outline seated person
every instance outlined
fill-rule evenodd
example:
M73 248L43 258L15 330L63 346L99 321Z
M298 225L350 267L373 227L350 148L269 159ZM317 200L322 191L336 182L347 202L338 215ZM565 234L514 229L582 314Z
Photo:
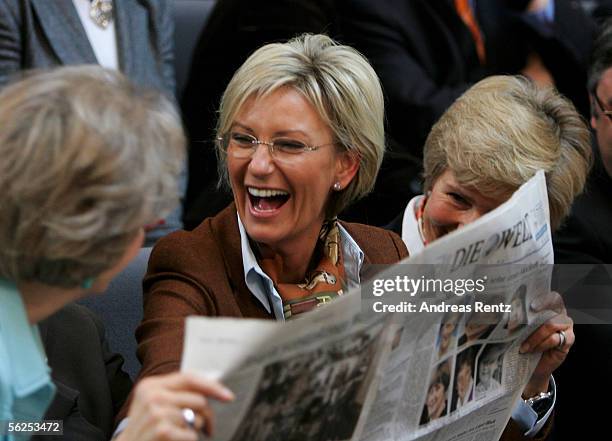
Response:
M570 274L575 270L582 273L588 270L578 281L569 284L571 289L563 293L567 304L577 311L599 314L593 324L584 319L575 326L579 342L572 351L572 355L554 376L565 388L556 408L555 432L560 438L575 429L573 421L592 421L580 430L582 435L596 439L608 430L607 423L608 412L605 406L575 406L583 398L585 390L612 390L612 378L609 374L612 370L612 323L610 313L612 309L612 300L610 289L610 268L599 265L612 265L612 20L609 19L602 28L592 53L587 86L591 100L591 114L590 123L595 132L595 163L587 182L585 192L578 197L565 224L553 238L555 245L555 263L563 265L558 266L559 273ZM584 288L588 289L588 297L584 295ZM563 264L574 264L571 268ZM594 266L574 265L589 264ZM582 378L576 383L575 378Z
M384 147L382 91L377 77L365 59L349 47L337 45L326 36L303 36L284 44L266 45L254 53L236 73L223 96L217 130L219 155L222 160L222 174L230 182L235 202L214 218L206 220L192 232L178 232L161 241L153 250L144 284L144 318L136 333L143 367L140 377L179 370L185 318L190 315L288 319L340 295L361 282L360 270L363 263L392 264L406 256L406 248L396 236L372 227L338 222L335 217L347 204L365 194L372 188ZM566 353L550 349L559 344L559 336L554 332L533 351L548 351L525 393L534 395L536 389L548 387L550 365L561 361ZM524 431L511 422L505 439L519 439ZM570 328L565 328L568 343L561 348L566 352L574 339Z
M552 84L572 100L583 115L588 113L588 96L583 86L586 75L586 66L595 29L594 23L573 0L449 0L430 2L422 0L338 0L340 30L347 43L352 44L368 57L381 79L387 101L388 135L391 154L386 156L375 190L363 208L368 211L369 221L379 225L387 224L402 208L406 200L415 194L413 187L419 178L424 143L433 125L457 98L475 83L491 75L508 74L523 74L540 83Z
M235 201L215 217L207 219L191 232L177 232L163 239L153 249L144 283L144 318L137 331L138 349L143 367L139 378L178 370L182 352L185 318L190 315L221 316L286 320L316 307L360 284L363 264L391 264L407 256L405 245L397 235L378 228L338 221L336 216L345 206L367 193L372 187L384 152L383 97L378 78L367 61L352 48L340 45L324 35L306 35L282 44L267 44L251 55L230 81L221 102L217 130L217 146L221 163L221 172L233 193Z
M557 229L569 211L572 201L583 189L591 160L590 138L588 129L571 103L552 89L540 89L523 77L493 76L479 82L457 100L434 126L427 139L424 149L424 186L425 194L412 199L403 213L392 223L392 228L401 235L411 254L416 253L438 238L479 218L504 202L540 169L544 169L546 174L552 230ZM574 340L572 321L563 313L539 328L523 345L526 351L543 352L541 360L523 393L525 399L549 390L549 376L564 360Z
M144 238L143 226L168 213L176 204L178 197L177 178L184 154L184 140L179 119L170 102L158 93L137 88L116 72L90 66L60 68L54 71L37 73L0 91L0 202L0 340L0 421L39 421L57 391L50 378L37 324L67 304L87 294L103 292L111 281L139 251ZM136 388L129 412L130 421L118 440L195 439L194 428L200 427L210 414L204 395L230 400L231 394L217 383L194 375L174 374L150 379ZM97 339L83 344L84 348L101 344ZM15 440L14 434L3 434L2 439ZM191 408L194 412L184 413L183 408Z

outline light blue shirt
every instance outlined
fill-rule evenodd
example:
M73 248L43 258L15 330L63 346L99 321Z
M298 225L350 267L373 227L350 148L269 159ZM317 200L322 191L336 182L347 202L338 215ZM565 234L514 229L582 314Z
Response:
M512 418L520 427L527 431L523 434L528 437L534 437L546 423L553 411L556 401L556 384L553 376L551 374L550 379L550 390L553 394L552 396L553 400L547 412L538 421L538 414L528 405L521 399L519 399L517 404L513 407Z
M250 246L249 239L245 229L237 213L240 235L244 274L244 279L247 286L250 291L259 301L269 313L273 313L277 320L284 321L284 317L282 300L271 279L260 267ZM347 285L349 290L360 285L360 272L364 259L364 253L342 225L338 224L339 228L344 264Z
M238 214L236 212L240 235L244 275L244 279L247 287L269 313L273 313L276 319L280 321L285 321L283 310L282 300L271 279L260 267L250 246L249 238ZM364 259L364 253L344 228L339 224L343 256L348 288L358 287L360 283L360 272ZM129 418L124 418L120 423L114 433L113 438L117 437L127 426Z
M41 420L54 395L55 387L52 382L44 351L37 326L29 323L22 298L14 284L5 280L0 279L0 422L15 421L36 422ZM12 435L5 435L3 430L0 426L0 440L7 441L28 439L30 437L16 437Z
M543 24L549 24L554 21L555 5L554 0L549 0L546 4L544 8L541 10L529 13L531 15L538 21Z

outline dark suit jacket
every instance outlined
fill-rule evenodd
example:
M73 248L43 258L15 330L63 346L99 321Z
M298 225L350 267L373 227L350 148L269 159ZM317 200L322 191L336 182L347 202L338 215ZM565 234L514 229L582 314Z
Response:
M123 360L121 356L110 351L100 319L86 307L76 304L70 304L42 322L39 326L49 365L52 370L52 379L57 388L55 397L45 415L44 419L58 419L64 421L64 436L56 439L87 441L106 440L111 438L114 422L114 418L130 391L132 383L128 375L122 371ZM33 440L48 440L48 437L33 437Z
M554 235L555 259L556 263L565 264L612 264L612 179L607 173L598 156L583 193L574 202L571 213L561 229Z
M171 372L179 369L183 343L185 318L190 315L218 316L274 319L247 288L244 279L240 237L235 207L233 203L214 218L208 218L192 232L182 231L174 233L160 240L151 253L147 274L144 280L144 313L143 320L136 332L138 343L138 355L142 363L141 378L151 375ZM343 225L365 254L364 268L369 264L392 264L407 256L407 250L400 238L393 233L373 227L349 223ZM125 405L118 419L126 415Z
M0 88L20 75L23 70L50 68L63 65L97 64L97 60L72 0L1 0L0 5ZM174 27L172 5L169 0L114 0L114 19L118 48L119 67L122 72L136 84L164 92L170 99L174 100L175 90L173 44L173 31ZM177 209L167 217L164 224L147 233L147 244L152 245L156 239L171 231L182 228L182 209ZM186 192L186 165L180 177L181 196Z
M429 1L425 0L341 0L338 8L341 15L340 27L344 40L360 49L369 59L381 78L387 99L390 134L408 151L420 157L423 142L433 124L457 97L472 84L490 74L499 73L518 73L525 64L528 48L537 51L543 58L562 92L579 98L584 110L588 111L587 96L582 87L594 26L577 5L566 0L555 0L555 19L553 28L543 30L522 13L507 8L504 0L476 0L476 15L485 40L487 62L483 67L479 63L471 34L457 14L450 0Z
M586 81L586 65L595 26L583 13L578 5L568 0L555 0L555 24L549 29L541 29L536 22L517 11L508 9L506 3L511 4L517 0L476 0L476 15L485 40L487 62L483 67L479 62L474 42L469 30L455 11L452 0L339 0L337 8L342 39L365 54L380 77L385 95L388 126L387 133L393 142L386 157L373 194L355 206L347 218L377 225L386 225L420 189L410 188L412 179L417 185L421 168L419 164L425 139L432 126L455 99L474 83L491 74L516 74L524 67L530 48L537 52L553 75L558 88L575 102L584 115L588 115L588 97L583 86Z
M187 83L181 99L181 106L185 124L191 143L189 155L189 182L186 200L185 225L188 230L198 225L207 217L215 215L232 201L231 193L215 188L218 179L217 164L213 142L218 109L221 96L234 73L253 51L268 43L283 41L305 32L334 34L333 20L335 0L218 0L197 43Z
M612 323L612 272L612 181L598 156L584 192L574 201L571 214L566 223L554 236L555 262L562 265L555 269L560 273L583 273L578 283L561 283L558 288L563 294L568 310L583 310L604 320L606 324L586 324L579 319L574 327L576 341L566 360L556 372L559 394L556 407L557 421L554 432L556 440L564 440L567 433L572 433L576 421L590 421L580 429L581 436L597 438L608 431L609 410L598 406L583 406L585 390L612 390ZM565 264L585 264L577 267Z
M0 86L4 85L13 76L23 70L35 68L47 68L61 65L96 64L97 60L78 15L71 0L3 0L0 4ZM174 97L173 46L173 27L171 3L166 0L114 0L115 20L120 68L126 75L138 84L165 91L169 97Z

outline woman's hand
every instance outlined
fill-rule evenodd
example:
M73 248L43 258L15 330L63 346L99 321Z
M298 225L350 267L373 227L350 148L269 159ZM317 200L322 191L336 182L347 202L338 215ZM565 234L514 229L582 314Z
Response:
M547 295L535 299L531 306L531 310L535 312L550 310L557 312L557 315L553 317L543 324L524 341L520 349L520 353L530 353L541 352L542 356L528 383L523 391L523 397L528 398L547 391L549 379L552 372L562 364L575 340L573 329L573 321L567 314L562 297L557 292L552 292ZM565 334L565 342L561 336L559 330Z
M166 375L149 377L139 382L135 389L134 397L128 412L129 421L125 429L118 437L116 441L129 441L133 440L144 441L162 440L183 441L197 441L199 432L203 428L206 435L211 435L214 427L213 415L208 402L207 398L213 398L222 401L229 401L234 398L234 394L217 381L207 379L193 373L175 373ZM188 426L183 416L183 409L191 409L196 414L194 428Z

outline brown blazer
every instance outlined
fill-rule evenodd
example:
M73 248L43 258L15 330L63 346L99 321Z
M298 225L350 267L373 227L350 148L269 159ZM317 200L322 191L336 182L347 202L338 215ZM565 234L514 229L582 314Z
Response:
M240 317L270 319L274 318L251 293L244 282L240 237L235 206L233 202L215 217L206 219L193 231L177 231L159 240L153 250L149 261L148 270L143 282L144 310L143 319L136 332L138 343L138 356L143 364L138 379L157 374L161 374L179 370L183 343L185 318L190 315ZM408 256L408 252L401 238L392 232L375 227L353 223L341 223L364 252L364 268L369 264L393 264ZM511 420L501 438L505 441L524 439L515 423ZM128 401L117 417L117 423L127 415ZM543 429L539 435L549 431Z
M148 270L143 282L144 312L143 319L136 332L138 343L138 356L143 365L138 378L179 370L183 343L185 318L190 315L240 317L274 319L251 293L244 282L240 237L235 206L233 202L215 217L206 219L193 231L178 231L159 240L153 250L149 261ZM408 256L407 250L400 237L389 231L360 224L342 223L365 254L364 267L368 264L392 264ZM118 420L126 415L125 405L119 415Z

